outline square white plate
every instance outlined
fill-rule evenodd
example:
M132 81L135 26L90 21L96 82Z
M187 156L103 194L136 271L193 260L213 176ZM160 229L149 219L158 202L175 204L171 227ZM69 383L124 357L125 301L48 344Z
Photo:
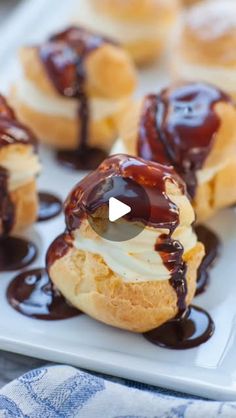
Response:
M14 273L0 274L0 348L57 362L66 363L147 383L220 400L236 400L236 260L235 256L236 240L236 213L230 209L223 212L210 221L209 225L218 232L223 242L222 254L211 274L211 283L207 292L196 299L195 303L207 309L215 321L216 329L214 336L206 343L197 348L184 351L176 351L159 348L149 343L140 335L136 335L103 325L84 315L70 320L49 322L32 319L22 316L11 308L6 301L5 291ZM0 91L7 92L11 82L15 80L19 73L19 68L16 57L16 50L22 44L42 40L47 34L64 25L72 13L74 0L63 2L56 0L29 0L24 2L9 22L0 32ZM56 165L49 150L42 150L43 173L39 180L39 188L54 191L64 199L70 189L81 177L82 173L72 173ZM40 255L32 267L39 267L43 265L46 249L57 234L61 233L64 228L63 215L46 223L37 224L26 233L39 247ZM164 72L154 67L140 74L140 86L138 94L157 89L166 82Z

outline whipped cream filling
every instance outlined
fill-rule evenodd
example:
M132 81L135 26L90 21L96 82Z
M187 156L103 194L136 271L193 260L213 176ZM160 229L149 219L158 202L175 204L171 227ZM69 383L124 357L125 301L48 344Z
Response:
M43 92L32 82L23 78L17 83L17 96L19 100L29 107L40 113L46 114L48 115L64 117L70 119L75 119L78 112L78 101L75 99L66 98L58 95L53 96L47 95ZM113 100L101 98L92 98L89 100L91 116L93 120L101 120L114 114L122 110L127 105L128 97L124 97L118 100Z
M27 151L23 153L14 148L13 145L11 152L8 152L5 158L0 164L3 167L8 170L9 176L9 181L8 183L9 191L13 191L18 188L29 183L34 180L36 176L41 172L41 166L37 154L34 153L30 146Z
M236 69L231 69L222 67L212 66L207 66L195 64L188 63L184 58L178 57L174 56L174 67L177 68L178 77L187 80L201 80L215 85L223 89L232 93L236 93Z
M82 4L79 9L79 14L76 19L73 15L73 20L77 23L84 25L90 29L105 34L110 37L118 40L123 43L131 42L135 42L139 40L146 40L158 38L166 38L166 25L160 22L160 24L147 22L147 23L134 22L130 21L122 21L105 15L100 13L96 10L90 5L88 0L84 0Z
M109 241L97 235L89 238L82 233L83 228L79 229L74 232L74 245L78 250L87 251L101 256L112 271L119 275L124 281L133 283L138 282L170 280L171 276L170 272L164 264L160 254L155 249L155 245L159 236L163 234L168 234L168 230L164 229L158 229L147 227L137 236L127 241L115 242ZM182 224L173 233L172 238L178 240L184 248L184 253L188 252L196 245L197 239L196 235L191 226ZM177 198L182 200L183 205L190 204L185 195ZM192 209L192 222L194 218L194 214ZM172 198L173 203L176 199Z

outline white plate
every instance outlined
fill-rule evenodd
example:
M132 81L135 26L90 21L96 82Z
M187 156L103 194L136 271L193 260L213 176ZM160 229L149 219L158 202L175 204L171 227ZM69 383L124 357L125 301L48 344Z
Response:
M14 274L0 274L0 348L49 360L66 363L143 382L220 400L236 400L236 264L235 259L236 237L236 213L232 210L226 210L213 219L209 223L220 235L224 244L222 256L211 273L211 285L205 294L197 298L196 303L209 311L216 325L215 335L206 343L197 348L184 351L175 351L159 348L149 343L140 335L136 335L103 325L85 316L74 318L69 320L49 322L30 319L19 314L8 305L5 296L7 286ZM24 43L43 39L47 33L58 27L66 21L72 8L72 0L61 2L57 0L31 0L25 2L1 33L0 59L1 65L0 90L7 91L10 82L16 78L19 70L16 58L16 48ZM58 192L63 199L73 185L81 179L81 173L72 173L56 165L49 151L43 149L42 156L44 171L39 181L39 188ZM25 234L38 244L41 253L33 266L40 267L43 263L46 249L55 236L64 229L63 215L49 222L36 225ZM141 75L139 94L145 91L155 90L166 81L162 72L154 67Z

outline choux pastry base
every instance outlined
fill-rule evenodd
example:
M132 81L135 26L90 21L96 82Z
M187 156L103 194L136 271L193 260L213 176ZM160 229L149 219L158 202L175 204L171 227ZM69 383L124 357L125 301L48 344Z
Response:
M17 233L17 232L30 226L37 220L38 210L38 197L36 185L36 181L31 181L31 182L19 187L10 193L10 197L15 209L14 224L12 229L11 234Z
M15 108L17 116L21 122L27 124L35 133L42 143L60 149L75 149L78 145L78 134L80 122L77 118L71 119L55 115L50 115L41 113L23 103L17 96L16 87L11 91L10 102ZM105 151L108 151L116 138L117 126L117 118L119 121L119 114L112 117L97 121L91 121L89 125L89 145L92 147L97 147Z
M179 312L176 305L177 301L176 294L168 280L137 283L126 283L116 274L112 271L100 256L72 248L68 252L65 256L56 261L51 267L49 273L52 280L68 301L78 308L92 317L109 325L139 333L154 329L175 316ZM186 300L187 304L190 304L195 294L196 284L197 270L204 255L204 247L200 242L193 249L184 255L184 260L187 265L187 274L188 292Z

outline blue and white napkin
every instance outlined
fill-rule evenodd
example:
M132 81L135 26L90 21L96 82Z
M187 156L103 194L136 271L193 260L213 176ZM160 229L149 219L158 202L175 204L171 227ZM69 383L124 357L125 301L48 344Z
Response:
M82 418L198 418L214 418L218 417L231 418L236 418L236 402L217 402L171 396L155 388L118 379L107 380L103 377L87 373L68 366L50 366L33 370L14 380L0 391L0 418L71 418L75 417Z

